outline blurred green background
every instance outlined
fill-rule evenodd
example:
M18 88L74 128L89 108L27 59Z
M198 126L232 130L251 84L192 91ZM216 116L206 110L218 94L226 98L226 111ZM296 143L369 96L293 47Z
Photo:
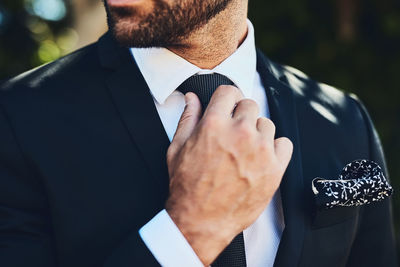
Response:
M400 87L397 80L400 69L400 1L394 0L284 0L278 1L250 0L249 16L255 26L257 43L272 60L296 67L315 79L357 94L367 107L375 123L383 143L392 183L395 189L394 200L394 213L399 253L400 248ZM97 39L106 29L105 14L100 0L0 0L0 81L42 64L56 59Z

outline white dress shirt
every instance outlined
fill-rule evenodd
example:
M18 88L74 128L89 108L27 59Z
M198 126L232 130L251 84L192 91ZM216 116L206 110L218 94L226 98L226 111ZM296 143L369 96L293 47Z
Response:
M131 48L135 60L151 92L157 110L169 139L172 140L185 105L184 95L176 89L180 84L193 75L198 74L218 73L227 76L241 91L245 97L255 100L260 108L260 116L269 117L269 113L265 90L256 69L256 52L253 26L248 20L248 33L246 39L233 54L212 70L201 69L165 48ZM203 266L201 262L183 235L164 209L140 229L139 233L144 242L157 260L162 266L173 267ZM273 199L255 222L248 228L244 230L244 238L247 267L267 267L273 265L284 227L284 223L280 195L278 190Z

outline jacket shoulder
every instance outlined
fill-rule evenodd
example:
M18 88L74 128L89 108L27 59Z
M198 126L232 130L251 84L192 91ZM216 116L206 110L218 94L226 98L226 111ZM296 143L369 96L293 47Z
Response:
M353 94L326 84L314 80L304 73L292 67L272 63L272 70L282 83L283 83L293 92L297 113L307 117L308 121L301 120L304 129L312 129L312 131L317 131L315 126L318 126L320 131L332 132L337 131L343 133L343 136L354 136L365 143L367 138L367 126L373 123L365 117L367 113L364 106L357 96Z
M335 108L342 108L350 104L354 103L354 101L358 101L358 97L351 93L346 92L346 91L324 83L316 81L303 72L293 67L279 64L273 63L273 68L276 73L280 76L280 80L289 86L295 95L296 97L309 99L311 103L317 103L324 106Z

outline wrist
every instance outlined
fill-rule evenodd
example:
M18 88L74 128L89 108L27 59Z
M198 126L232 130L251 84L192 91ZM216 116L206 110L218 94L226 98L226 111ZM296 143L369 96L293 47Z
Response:
M215 222L214 223L210 220L205 221L198 218L199 217L194 218L190 215L186 215L182 212L169 208L165 208L171 218L202 262L205 266L209 266L232 240L235 235L234 231L229 231L229 225L221 225L221 223Z

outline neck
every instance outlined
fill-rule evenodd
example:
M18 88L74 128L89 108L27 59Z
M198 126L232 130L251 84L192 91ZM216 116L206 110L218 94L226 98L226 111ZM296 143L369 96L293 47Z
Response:
M181 46L172 47L168 47L168 49L200 68L205 69L212 69L218 65L236 51L236 50L245 39L247 35L247 1L237 0L239 1L234 1L224 10L202 27L189 35L184 41Z

